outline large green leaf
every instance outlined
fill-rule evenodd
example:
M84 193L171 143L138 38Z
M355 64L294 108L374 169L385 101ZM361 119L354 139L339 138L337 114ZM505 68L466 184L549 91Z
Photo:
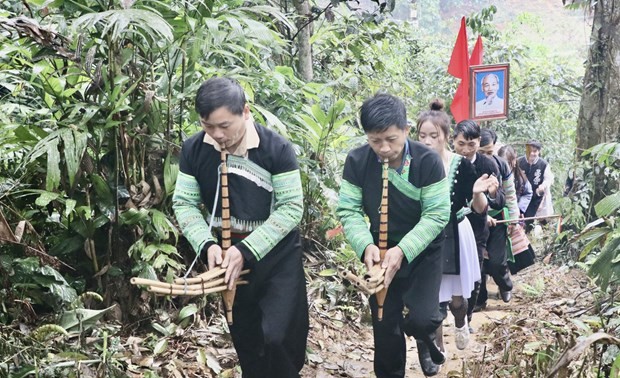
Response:
M604 292L606 290L611 280L615 278L620 278L620 262L616 262L619 254L620 254L620 232L617 232L608 239L601 251L595 258L595 260L589 270L589 274L594 277Z
M120 214L120 218L121 224L126 225L134 225L144 223L149 221L149 211L143 208L139 210L138 209L130 208Z
M253 107L263 116L266 122L266 127L275 127L278 132L283 136L288 137L287 127L284 125L278 117L268 110L261 106L255 104Z
M141 9L120 9L118 10L111 10L103 12L86 14L74 21L73 26L76 30L94 27L99 23L103 24L104 28L98 37L103 39L109 32L114 41L120 42L121 39L132 34L137 34L143 37L145 41L155 44L162 40L169 42L173 41L173 34L172 29L169 23L159 15L152 11Z
M608 196L607 196L600 201L595 205L595 209L597 216L602 217L607 217L611 215L617 211L620 207L620 192L617 192Z
M163 241L167 240L169 237L169 233L171 232L175 235L175 240L178 239L178 233L175 227L165 214L158 210L154 209L150 209L151 218L152 224L156 232L156 236L158 240Z
M174 157L169 153L166 157L164 164L164 184L167 196L172 195L174 191L177 178L179 172L179 168L178 159Z
M60 154L57 148L51 148L47 150L47 167L46 186L46 190L51 191L57 188L60 183L60 178L61 174L60 169Z
M601 244L601 241L603 241L611 231L609 227L598 227L593 229L586 232L579 237L579 240L587 241L587 244L583 248L582 252L580 253L579 260L583 260L592 250L595 247Z
M64 312L61 317L58 323L62 327L69 332L75 332L87 330L95 326L97 321L108 311L115 307L114 305L101 310L95 310L79 308L74 310Z
M87 146L87 141L88 137L87 134L74 129L63 129L60 135L63 141L65 161L67 166L67 174L68 172L70 186L73 187L75 177L79 170L81 161Z

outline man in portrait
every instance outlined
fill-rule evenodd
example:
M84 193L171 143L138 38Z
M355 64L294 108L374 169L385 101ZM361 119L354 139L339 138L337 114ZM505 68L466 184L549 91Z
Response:
M474 116L479 117L489 115L500 115L504 113L505 106L504 105L504 98L499 97L498 93L500 88L500 81L498 75L494 73L488 73L483 78L481 82L481 88L484 98L476 102L475 111Z

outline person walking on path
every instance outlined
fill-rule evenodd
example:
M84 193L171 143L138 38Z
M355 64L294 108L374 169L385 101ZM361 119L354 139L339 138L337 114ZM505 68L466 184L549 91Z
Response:
M407 138L409 130L404 102L394 96L387 94L377 94L363 103L360 112L360 122L369 142L349 152L345 162L336 212L343 226L345 236L353 249L369 270L378 263L386 270L384 279L387 293L383 307L383 319L378 321L378 306L376 295L370 296L370 306L373 317L374 351L374 370L377 378L406 377L406 335L433 342L435 331L443 319L439 310L439 293L442 271L443 230L449 220L450 210L449 190L441 158L433 149ZM388 249L382 262L378 245L380 222L379 210L382 197L382 174L385 162L389 165L388 204ZM428 376L437 374L437 366L431 362L429 346L423 342L418 344L418 354L423 372ZM403 316L405 307L408 313Z
M233 344L238 355L243 378L297 378L304 364L309 321L300 235L297 226L303 214L303 195L299 168L292 145L280 135L254 122L242 88L235 80L224 77L214 77L203 83L197 91L195 107L200 117L202 130L183 142L179 165L180 169L173 198L173 208L181 230L194 249L212 269L217 266L226 267L225 282L232 289L242 269L252 269L244 278L250 283L236 288L233 310L233 323L230 327ZM227 152L229 207L233 246L222 257L222 249L218 243L222 221L222 207L218 197L220 169L222 150ZM202 212L203 205L209 212L206 220Z
M451 211L450 220L445 230L446 234L443 251L443 271L440 292L441 311L446 318L448 306L455 319L455 338L457 349L462 350L467 347L469 340L469 328L467 322L468 301L476 283L481 278L475 237L470 222L465 215L471 212L484 216L487 212L488 204L485 192L494 191L499 184L497 178L484 174L478 179L472 162L462 156L448 150L448 140L450 133L450 118L443 109L443 102L437 99L432 102L429 110L424 111L419 115L417 123L417 135L420 142L433 149L441 156L450 186ZM441 325L436 332L440 347L443 349Z

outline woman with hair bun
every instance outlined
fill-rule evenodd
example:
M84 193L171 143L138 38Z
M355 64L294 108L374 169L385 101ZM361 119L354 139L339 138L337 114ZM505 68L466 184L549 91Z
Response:
M469 338L469 329L467 321L468 300L474 288L474 283L480 280L480 269L475 236L469 221L466 215L472 212L486 217L487 207L487 197L485 193L497 187L498 183L496 178L486 174L479 176L470 160L449 150L448 141L450 134L450 118L444 110L443 102L436 98L430 105L430 109L422 112L417 119L417 132L418 140L436 151L442 159L450 187L451 205L450 221L445 229L446 235L443 251L443 260L444 266L440 292L440 299L445 318L448 305L455 318L455 335L457 348L461 350L466 348ZM438 337L442 349L442 339ZM437 335L441 335L441 326Z

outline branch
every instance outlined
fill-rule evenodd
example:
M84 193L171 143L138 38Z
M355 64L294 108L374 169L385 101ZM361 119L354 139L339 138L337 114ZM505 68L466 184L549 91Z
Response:
M311 14L309 17L306 15L308 18L308 21L298 28L297 32L295 33L291 39L292 42L302 30L307 27L314 21L316 20L324 13L329 9L333 7L333 3L330 3L323 9L319 12L315 14L309 13Z
M36 253L37 254L46 258L50 258L54 261L74 271L75 271L75 269L69 265L65 263L56 257L50 255L44 251L39 250L29 245L19 242L1 237L0 236L0 241L6 242L24 247L31 251Z

